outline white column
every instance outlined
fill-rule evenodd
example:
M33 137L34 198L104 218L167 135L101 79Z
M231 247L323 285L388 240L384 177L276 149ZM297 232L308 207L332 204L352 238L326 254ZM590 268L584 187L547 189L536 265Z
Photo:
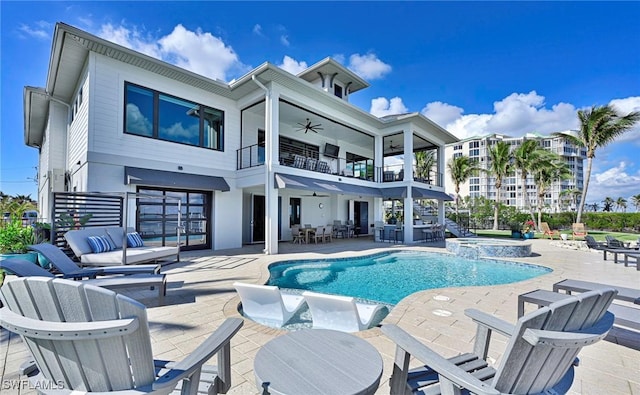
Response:
M406 243L413 242L413 201L411 187L413 180L413 135L411 127L404 130L404 172L403 170L404 178L402 184L407 187L407 195L404 200L404 242Z
M269 255L278 253L278 191L275 186L273 163L278 163L279 141L279 93L271 83L266 94L265 123L265 229L265 247L264 252Z

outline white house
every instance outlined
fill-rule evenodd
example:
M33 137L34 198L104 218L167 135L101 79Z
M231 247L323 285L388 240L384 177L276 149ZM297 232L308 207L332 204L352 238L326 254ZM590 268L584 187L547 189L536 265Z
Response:
M444 222L444 200L451 200L444 190L445 145L458 141L453 135L418 113L378 118L348 103L349 95L369 86L367 82L334 60L327 58L295 76L267 62L228 84L202 76L110 42L63 23L56 24L47 80L45 88L24 87L25 144L39 149L39 206L44 216L49 217L52 192L134 192L182 198L186 249L207 248L219 249L239 247L246 243L265 242L265 253L278 253L278 240L291 240L291 225L298 224L324 225L353 220L356 233L374 235L376 225L384 220L384 199L400 199L404 218L416 218L415 199L434 199L437 203L436 219ZM176 219L161 199L140 200L130 209L129 224L149 237L163 238L175 234ZM415 152L432 152L437 162L429 172L416 171ZM405 220L401 232L406 243L421 240L419 221Z

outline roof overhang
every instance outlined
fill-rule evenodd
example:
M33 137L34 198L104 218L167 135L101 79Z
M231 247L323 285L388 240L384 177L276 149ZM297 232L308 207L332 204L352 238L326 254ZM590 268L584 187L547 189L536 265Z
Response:
M125 185L133 184L151 186L187 189L229 191L230 187L223 177L190 174L150 169L138 168L125 166L124 181Z
M417 199L435 199L445 201L453 201L454 199L443 191L435 190L423 187L413 186L412 189L412 198Z
M334 76L335 80L339 81L344 85L349 87L350 94L352 93L370 86L367 82L356 74L333 59L328 57L311 66L300 73L296 76L310 82L318 79L318 73L325 75Z
M45 90L41 88L30 87L26 86L23 91L24 121L24 141L27 146L38 148L41 146L48 115L48 108L49 98Z

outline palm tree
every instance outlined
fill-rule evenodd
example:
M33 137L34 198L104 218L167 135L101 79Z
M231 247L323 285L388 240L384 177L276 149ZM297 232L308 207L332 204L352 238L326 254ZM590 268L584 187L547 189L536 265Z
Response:
M426 180L430 185L431 181L431 171L437 164L437 159L433 151L420 151L415 153L416 167L416 176L421 180Z
M590 204L591 209L593 212L597 212L599 209L599 204L597 202L593 202L595 203Z
M640 207L640 194L638 194L631 197L632 204L635 206L636 210L637 213Z
M568 197L567 196L571 199L571 203L574 208L576 207L577 203L578 200L582 193L582 191L576 188L569 188L571 189L567 189L560 192L560 196L564 197Z
M496 178L494 184L496 191L496 196L494 210L494 219L493 230L498 230L499 207L500 203L500 193L503 179L511 172L512 163L512 156L509 144L503 141L499 141L488 150L490 162L488 166L488 172Z
M622 212L626 212L627 204L627 200L622 197L620 197L616 200L615 204L617 208L618 209L624 211Z
M523 199L523 204L529 211L532 221L535 221L533 209L530 205L527 188L527 180L530 169L534 168L535 164L546 151L542 149L536 140L528 140L525 138L520 146L513 151L513 167L520 171L521 185L521 192Z
M611 212L614 204L614 200L610 197L604 197L606 198L602 201L603 205L604 206L602 211L605 212Z
M554 134L563 137L573 144L577 146L586 148L587 163L587 167L583 190L578 210L576 222L581 222L581 218L585 203L592 169L593 160L597 149L605 146L630 129L640 120L640 112L636 111L630 113L625 116L618 114L615 108L609 105L599 107L595 106L588 110L578 110L578 116L580 123L580 127L576 136L564 133L556 133Z
M570 178L573 174L559 155L551 152L545 151L545 155L539 158L539 160L532 171L536 185L537 191L537 201L538 227L542 219L542 211L544 204L544 197L549 187L556 181Z
M464 156L454 157L448 161L447 165L451 178L453 182L456 196L456 219L459 215L459 199L460 185L466 182L473 174L479 170L475 162L468 157L463 155Z

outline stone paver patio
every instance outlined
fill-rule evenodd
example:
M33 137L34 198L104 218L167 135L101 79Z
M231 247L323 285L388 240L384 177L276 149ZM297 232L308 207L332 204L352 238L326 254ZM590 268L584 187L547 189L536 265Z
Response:
M154 356L163 359L179 359L191 351L227 317L240 316L237 310L239 300L231 284L235 281L263 284L268 278L267 266L275 261L318 257L322 258L363 255L388 249L413 249L443 252L443 244L408 246L376 243L368 239L341 239L327 244L295 245L281 242L279 255L267 256L262 253L262 246L256 245L237 250L186 252L181 255L181 262L168 265L162 270L168 274L169 285L165 305L158 307L154 291L125 292L147 304ZM640 270L603 260L602 253L562 248L562 242L534 239L532 256L517 261L543 265L552 268L553 272L533 279L507 285L440 289L418 292L402 300L382 322L397 324L443 355L450 356L471 350L476 326L463 314L466 308L477 308L511 322L517 321L517 295L539 288L551 290L552 284L565 278L581 279L640 289ZM640 334L614 329L607 340L583 349L570 394L640 394ZM253 375L253 359L262 345L285 332L265 327L246 319L244 326L232 341L232 388L229 394L258 394ZM0 373L2 380L1 394L26 394L34 392L18 374L18 367L29 355L18 336L1 329L0 334ZM389 394L388 382L396 346L383 335L377 327L357 334L375 346L383 357L384 370L378 394ZM495 335L490 348L490 356L498 361L506 345L505 338ZM433 314L442 310L450 312L449 316Z

